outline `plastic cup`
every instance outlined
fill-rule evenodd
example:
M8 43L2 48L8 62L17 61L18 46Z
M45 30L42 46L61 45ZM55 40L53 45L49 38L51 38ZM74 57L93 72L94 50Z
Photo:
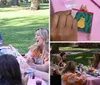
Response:
M36 85L42 85L42 81L38 80L36 81Z

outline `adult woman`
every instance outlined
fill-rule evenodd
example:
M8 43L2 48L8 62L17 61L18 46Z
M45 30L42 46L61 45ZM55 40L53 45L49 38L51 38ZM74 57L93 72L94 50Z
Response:
M13 55L3 54L5 55L1 55L0 58L0 85L22 85L27 85L27 82L25 79L26 82L23 82L23 84L22 83L22 81L20 69L19 65L16 59Z
M35 33L35 37L36 43L32 45L29 47L29 51L25 56L25 58L29 59L27 58L32 58L35 64L44 64L46 60L47 62L48 60L49 59L47 54L49 53L47 52L49 49L49 42L48 44L49 38L49 34L48 29L42 28L39 29L37 29Z
M49 60L48 62L49 59L48 54L49 56L48 52L49 54L49 41L48 43L49 39L49 33L48 29L43 28L37 29L35 33L35 37L36 43L34 45L30 46L29 50L30 48L29 52L25 55L26 60L27 58L27 62L33 69L35 67L37 70L35 73L36 76L41 77L42 74L42 79L46 80L47 81L48 81L48 77L49 73L48 75L49 67ZM46 76L43 76L44 75Z
M93 67L96 69L100 70L100 54L98 53L96 54L94 54L94 62Z

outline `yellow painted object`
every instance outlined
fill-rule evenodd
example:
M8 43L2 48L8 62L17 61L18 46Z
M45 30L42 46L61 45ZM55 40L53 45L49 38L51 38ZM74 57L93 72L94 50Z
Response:
M93 73L96 73L96 70L94 70Z
M78 28L79 26L82 30L85 26L85 19L83 17L79 19L81 20L78 21Z

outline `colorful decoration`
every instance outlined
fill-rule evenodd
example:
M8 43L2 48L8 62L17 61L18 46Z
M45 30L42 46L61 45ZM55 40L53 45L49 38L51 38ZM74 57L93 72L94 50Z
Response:
M73 17L77 20L78 24L78 31L84 32L90 34L91 30L92 23L93 13L92 13L82 10L73 9L74 12L75 10L74 14L75 12L75 17Z

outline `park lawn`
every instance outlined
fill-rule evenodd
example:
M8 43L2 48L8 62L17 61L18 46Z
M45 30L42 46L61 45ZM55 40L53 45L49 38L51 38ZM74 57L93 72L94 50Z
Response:
M73 60L74 61L78 63L81 63L85 65L88 65L88 59L92 61L93 61L93 54L95 53L89 52L83 52L85 53L81 53L75 54L67 55L67 61ZM69 51L73 50L71 51L76 50L76 51L79 50L92 50L90 49L95 50L99 49L99 47L95 47L87 48L76 47L68 46L66 47L59 47L60 52L61 51L64 51L71 50Z
M0 8L0 34L2 35L3 41L3 45L5 45L12 44L15 48L19 49L18 50L21 54L25 54L28 50L28 47L34 43L35 42L34 37L35 33L34 35L36 29L39 28L48 28L49 18L48 20L49 16L49 9L43 9L41 8L40 10L36 11L27 10L19 8L20 7L16 8L8 7L6 8Z
M93 53L88 53L90 52L86 53L83 53L70 55L67 55L67 61L73 60L74 61L78 63L81 63L87 66L88 64L88 59L92 61L93 61Z
M92 61L93 61L93 53L91 52L83 52L83 53L69 54L65 53L67 54L66 58L67 56L66 61L74 61L78 63L81 63L87 66L88 64L88 59ZM70 51L70 52L74 50L91 50L89 49L95 50L99 48L86 48L74 47L70 46L66 46L64 47L59 47L60 52L61 51L65 51L64 52ZM54 56L51 55L51 61L52 61ZM58 53L57 56L59 56Z
M80 63L85 65L88 66L88 59L92 61L93 61L93 53L87 52L89 53L82 53L69 55L65 56L67 57L66 60L67 61L75 61L77 64ZM51 61L52 61L54 56L51 56Z

